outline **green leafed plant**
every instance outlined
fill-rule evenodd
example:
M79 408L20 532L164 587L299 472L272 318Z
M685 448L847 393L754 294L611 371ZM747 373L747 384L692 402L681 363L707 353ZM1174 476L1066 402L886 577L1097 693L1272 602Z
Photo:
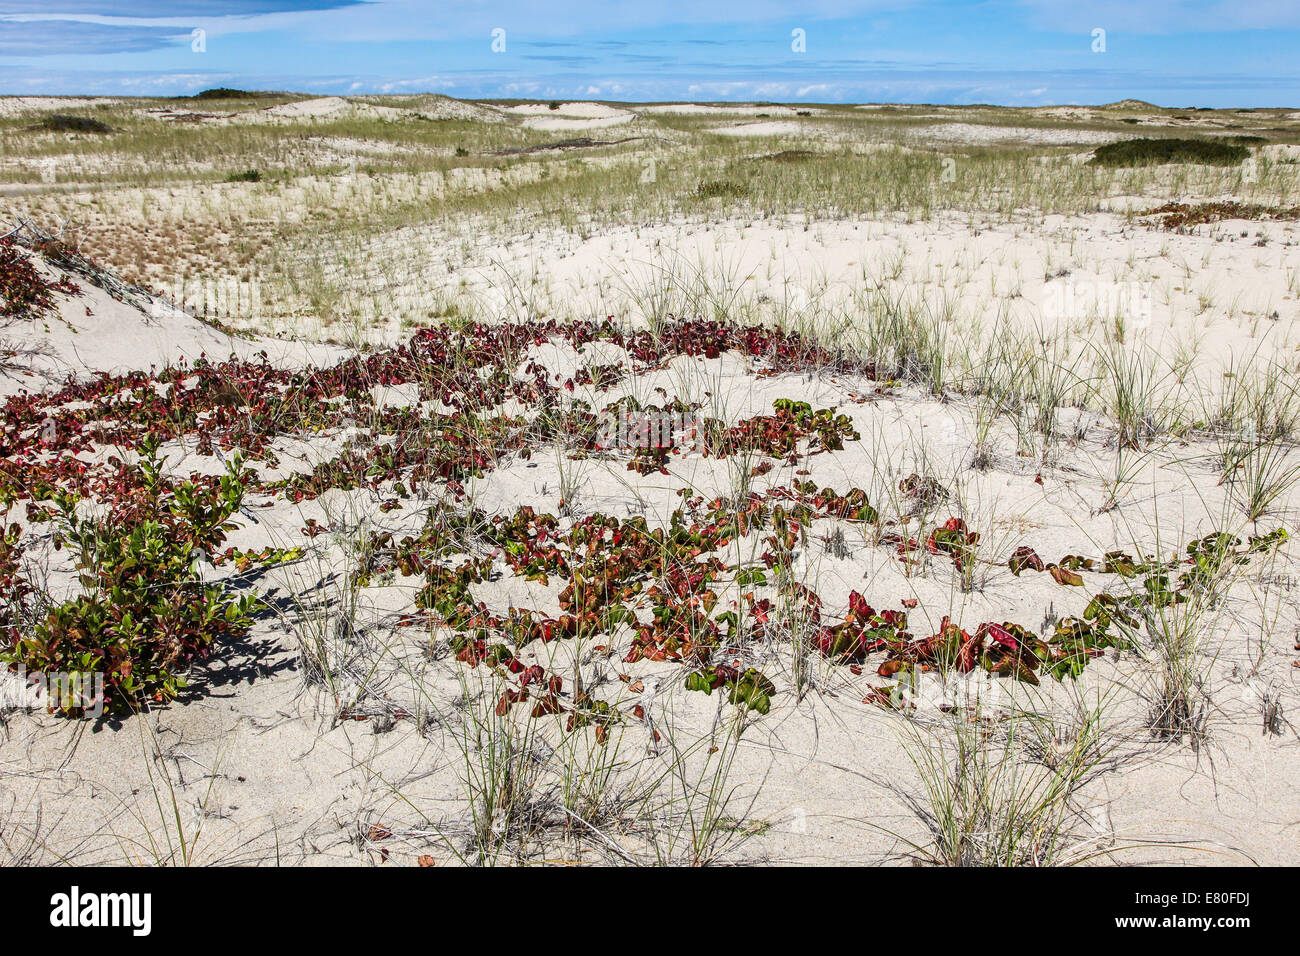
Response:
M215 641L237 637L248 629L254 598L234 595L225 587L202 582L198 562L212 559L233 524L229 520L242 502L245 474L237 457L219 479L173 482L164 476L156 441L145 442L138 464L121 466L119 480L105 515L83 516L74 494L51 494L45 515L57 524L56 547L71 547L83 592L51 608L30 632L11 633L0 660L41 672L104 673L104 708L109 711L135 709L147 701L173 700L185 685L184 669L209 653ZM80 713L89 702L79 701L67 711Z

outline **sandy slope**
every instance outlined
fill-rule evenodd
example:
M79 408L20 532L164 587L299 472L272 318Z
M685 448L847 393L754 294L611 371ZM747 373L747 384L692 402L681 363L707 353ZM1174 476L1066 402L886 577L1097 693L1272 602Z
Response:
M803 128L799 123L775 121L769 122L742 123L738 125L713 127L708 132L729 136L777 136L799 134Z
M948 122L910 129L908 134L919 139L967 144L988 144L1029 143L1045 145L1056 145L1081 144L1096 145L1122 138L1119 134L1085 130L1023 128L955 122Z
M200 834L192 855L198 862L382 862L408 864L421 854L452 861L430 825L458 826L459 768L453 702L460 693L453 661L423 661L419 642L397 639L384 623L409 602L414 589L400 577L391 584L364 589L359 620L374 641L370 682L387 706L418 717L333 723L330 695L304 688L296 651L273 621L263 623L245 645L227 649L196 675L197 698L147 717L135 717L91 735L43 716L14 714L4 731L0 784L14 825L42 826L43 852L83 862L152 861L146 835L169 825L152 800L161 773L172 779L188 833ZM1077 687L1085 694L1121 694L1110 715L1119 769L1089 789L1081 832L1107 848L1118 841L1179 840L1187 847L1133 851L1128 860L1288 863L1299 753L1292 738L1261 738L1252 687L1239 676L1246 662L1245 633L1229 630L1212 673L1221 712L1210 751L1144 740L1141 705L1130 690L1141 682L1142 665L1132 657L1094 663ZM818 690L800 704L787 691L747 733L733 771L746 819L764 821L764 834L745 846L745 856L803 862L900 862L899 838L924 839L903 801L916 785L902 743L908 732L898 718L861 702L876 679L839 668L818 670ZM907 394L863 405L843 404L853 381L776 378L754 387L742 364L725 359L698 369L737 414L761 410L772 397L795 394L818 405L841 403L865 437L841 455L814 458L812 481L839 487L870 472L883 441L909 456L919 439L937 474L962 473L971 424L962 409ZM961 494L982 517L997 516L1006 541L1026 533L1042 552L1091 551L1156 531L1126 526L1151 518L1144 505L1080 522L1081 505L1099 495L1093 469L1106 453L1099 437L1068 450L1051 477L1039 485L1032 468L1009 454L989 473L972 478ZM1084 596L1064 592L1046 578L1015 579L1003 568L972 594L955 594L949 573L940 564L909 578L885 552L852 542L849 558L834 557L813 545L797 571L834 605L859 588L883 605L914 597L924 609L952 606L963 621L1081 611ZM715 699L680 691L681 668L644 662L630 667L596 654L585 661L590 686L620 697L619 673L645 685L639 700L681 742L706 738L717 711ZM1157 457L1138 484L1167 504L1160 518L1170 539L1182 540L1213 527L1214 501L1191 503L1208 492L1203 470L1175 452ZM351 508L396 531L418 527L418 510L379 515L370 496L333 494L317 502L255 510L257 521L231 537L239 548L289 541L308 516L326 521ZM521 503L554 510L558 473L544 456L536 468L522 461L492 473L479 493L479 506L508 512ZM632 513L622 466L583 465L579 512ZM1037 698L1022 688L1000 687L999 710L1031 705L1037 713L1068 713L1066 690L1049 684ZM544 590L507 578L478 592L488 602L548 608ZM727 473L706 460L681 460L673 475L707 492L727 487ZM302 592L323 569L311 563L270 574L271 600ZM662 768L645 729L632 724L618 743L623 759ZM668 483L654 478L641 489L653 516L672 506ZM780 650L760 653L763 669L786 686L791 660ZM1289 655L1276 643L1263 673L1285 681ZM570 648L530 648L528 657L558 668ZM1248 594L1239 594L1232 611L1248 632L1252 613ZM688 371L680 365L657 379L668 385ZM367 841L377 825L397 836ZM906 456L896 463L900 475L917 465ZM564 348L548 356L564 372ZM626 837L628 850L644 849L634 836Z
M10 116L47 111L56 111L98 105L112 105L122 102L116 99L95 97L12 96L1 96L0 101L0 116Z
M269 338L247 338L231 335L202 322L160 300L156 304L141 296L142 308L119 301L100 288L74 277L83 294L71 297L58 296L58 317L18 323L0 330L0 337L19 345L39 346L41 351L27 369L0 371L0 396L7 396L24 389L34 391L62 381L69 375L84 379L99 370L112 373L166 367L186 358L191 362L202 356L217 360L233 355L250 360L263 350L273 362L288 365L327 361L340 350L331 347ZM60 273L35 256L38 272L53 277Z
M623 125L636 119L634 112L592 102L571 102L559 104L554 110L546 104L523 104L508 108L505 112L523 118L522 123L526 128L549 131L578 131L600 129Z
M1182 235L1127 224L1120 215L1047 216L1039 224L995 224L943 216L931 222L761 222L685 223L651 227L610 228L584 239L557 230L531 239L478 236L467 261L447 265L426 255L448 241L436 230L413 229L370 240L371 254L405 277L411 298L395 301L397 310L420 308L419 293L459 282L463 294L490 314L509 315L519 307L512 291L525 283L537 308L571 317L614 314L641 317L650 292L667 284L670 304L685 305L695 296L714 297L748 313L789 319L861 310L877 288L899 301L922 301L937 313L948 309L954 317L953 335L984 343L1006 326L1100 342L1117 308L1123 313L1135 348L1147 346L1170 358L1186 349L1197 388L1214 390L1225 367L1253 358L1291 357L1298 344L1300 309L1287 283L1300 269L1300 232L1294 222L1224 222ZM543 259L533 252L538 240L552 253ZM1134 199L1134 207L1145 212L1150 201Z

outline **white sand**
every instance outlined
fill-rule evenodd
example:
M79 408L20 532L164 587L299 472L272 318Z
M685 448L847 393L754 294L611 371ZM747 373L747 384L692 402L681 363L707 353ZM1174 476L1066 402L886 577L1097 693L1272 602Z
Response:
M112 98L90 97L9 96L0 96L0 116L13 116L38 112L51 112L105 105L119 105L122 100Z
M294 118L317 118L351 111L354 105L341 97L329 96L283 104L268 108L265 112L275 117Z
M523 118L522 125L527 128L555 132L579 132L623 125L637 119L634 112L592 102L570 102L559 104L555 110L545 103L520 104L506 109L506 113Z
M785 121L747 123L739 125L714 127L710 128L708 132L721 135L737 137L787 136L800 134L805 129L800 123Z
M423 639L385 629L390 615L411 604L414 581L401 578L362 589L358 625L386 638L365 657L372 705L433 718L421 733L413 719L330 722L331 697L303 689L292 642L271 619L260 624L248 644L223 652L199 673L213 696L126 721L120 730L69 738L69 725L36 714L12 714L0 751L0 795L8 799L10 831L41 825L42 853L71 855L77 862L152 862L145 833L161 826L149 774L168 773L184 819L203 823L191 854L197 862L372 863L412 864L421 854L452 862L428 821L459 826L454 662L422 663ZM787 395L849 413L864 440L808 461L814 484L841 487L870 480L883 442L896 476L922 466L944 476L965 475L961 495L969 514L1007 549L1026 539L1043 554L1090 553L1133 532L1146 544L1156 532L1181 541L1211 529L1225 491L1206 482L1195 449L1175 448L1154 455L1140 470L1132 510L1117 514L1087 514L1112 463L1100 418L1086 419L1098 437L1064 449L1041 483L1034 462L1016 458L1010 426L997 428L998 464L983 474L966 469L973 427L970 408L905 389L861 405L846 399L873 386L840 376L754 379L742 361L681 360L629 388L706 389L724 402L730 417L755 414ZM764 834L745 850L794 862L899 860L894 830L913 840L924 836L902 800L916 779L899 740L908 732L899 718L861 702L875 676L817 664L818 692L800 704L788 690L790 657L778 649L762 665L782 686L771 713L752 725L732 771L746 819L763 821ZM1111 713L1112 733L1132 734L1116 753L1123 769L1089 790L1083 834L1109 847L1115 840L1184 840L1173 858L1184 863L1293 862L1295 848L1284 838L1300 753L1288 739L1261 738L1251 690L1239 677L1247 645L1234 631L1211 668L1220 712L1217 763L1234 785L1216 785L1191 749L1143 741L1140 703L1126 696ZM917 631L932 629L954 595L950 569L938 562L907 576L887 550L850 540L850 557L834 558L814 541L803 551L796 572L838 609L852 589L864 589L878 606L919 599ZM628 706L639 700L682 740L708 732L717 699L680 690L680 666L594 658L585 665L591 686ZM238 548L304 541L296 530L309 518L336 521L350 509L399 536L419 528L418 507L382 514L369 494L333 492L318 501L251 509L229 541ZM1014 578L1003 567L958 602L962 623L1011 618L1034 625L1045 610L1078 614L1088 598L1085 589L1063 589L1043 574ZM578 512L627 515L643 507L658 522L676 503L672 482L651 477L631 496L622 462L580 462ZM476 488L478 507L507 513L523 504L555 510L560 477L553 456L504 462ZM553 609L554 590L507 576L474 590L490 606ZM729 487L726 463L685 457L672 465L674 479L710 496ZM1094 661L1083 678L1084 695L1129 687L1141 672L1136 658ZM999 685L1002 709L1017 699L1043 713L1067 713L1066 689L1048 682L1033 698L1026 688ZM543 345L528 354L559 374L612 355ZM269 574L273 597L313 584L323 569L311 562ZM662 773L665 757L647 753L648 733L633 723L622 740L623 758ZM305 467L340 448L331 435L283 449L291 467ZM529 646L526 657L568 674L570 645ZM1288 637L1273 648L1263 673L1271 677L1289 668ZM1240 627L1252 627L1250 596L1243 591L1232 604ZM411 401L410 389L392 389L375 396L384 406ZM1167 860L1160 850L1140 850L1120 859ZM1150 494L1165 503L1157 519L1141 502ZM628 836L627 851L648 852L637 836ZM758 487L790 480L781 468ZM136 332L136 348L151 349L146 332ZM395 837L357 838L387 830Z
M826 112L818 109L784 105L766 105L762 106L741 104L691 104L659 104L640 107L639 112L655 115L743 116L795 116L803 112L810 112L816 115Z
M1101 131L1074 129L1052 129L1013 127L955 122L951 122L908 129L907 135L913 138L930 141L960 143L966 145L1029 143L1042 145L1101 144L1124 138L1123 135Z
M583 119L575 119L558 116L546 116L530 117L521 124L528 128L549 131L580 131L606 128L624 125L635 119L635 114L628 113L620 115Z
M551 109L548 103L534 103L522 104L507 108L506 112L516 115L533 117L544 116L585 119L607 119L629 115L629 111L595 102L563 102L555 109Z

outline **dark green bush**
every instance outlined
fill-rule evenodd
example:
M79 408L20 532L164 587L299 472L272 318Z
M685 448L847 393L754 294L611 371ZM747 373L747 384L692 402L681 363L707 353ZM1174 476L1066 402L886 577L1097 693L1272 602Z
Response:
M248 91L230 88L213 88L203 90L193 96L194 99L201 100L214 100L246 98L257 95Z
M43 119L37 128L57 132L74 132L107 133L112 132L114 128L103 122L92 118L62 114L51 114Z
M1088 164L1093 165L1115 167L1175 163L1190 163L1227 166L1235 165L1246 159L1249 153L1245 147L1224 141L1168 138L1127 140L1099 146Z
M256 169L250 169L243 171L230 174L225 181L231 183L240 182L250 182L255 183L261 181L262 177L260 170Z

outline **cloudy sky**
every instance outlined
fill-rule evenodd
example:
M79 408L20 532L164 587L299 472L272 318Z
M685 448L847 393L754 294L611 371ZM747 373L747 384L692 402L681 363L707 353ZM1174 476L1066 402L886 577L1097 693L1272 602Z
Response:
M1300 0L672 0L81 0L0 0L0 93L185 95L214 85L327 93L435 91L461 97L973 103L1017 105L1108 102L1132 96L1171 106L1300 106Z

